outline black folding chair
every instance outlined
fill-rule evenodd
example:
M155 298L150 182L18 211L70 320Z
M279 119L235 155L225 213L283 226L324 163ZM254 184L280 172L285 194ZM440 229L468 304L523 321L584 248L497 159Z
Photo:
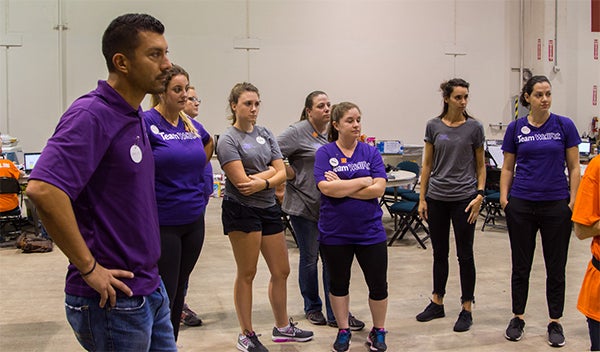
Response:
M390 206L390 212L398 218L398 225L394 233L388 243L390 247L397 239L401 239L405 236L407 232L410 232L422 248L426 249L425 241L430 237L429 230L418 213L418 194L415 193L416 197L416 201L414 197L415 196L405 195L405 198L411 198L412 200L403 199L395 203ZM421 238L417 232L422 228L427 235Z

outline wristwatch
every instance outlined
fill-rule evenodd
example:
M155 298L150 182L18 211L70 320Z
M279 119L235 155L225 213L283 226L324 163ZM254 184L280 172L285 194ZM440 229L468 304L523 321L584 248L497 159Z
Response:
M480 189L478 190L477 191L477 195L482 195L480 196L485 197L485 191Z

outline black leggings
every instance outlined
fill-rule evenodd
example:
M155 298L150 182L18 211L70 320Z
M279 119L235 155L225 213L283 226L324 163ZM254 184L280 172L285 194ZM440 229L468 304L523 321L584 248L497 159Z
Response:
M600 351L600 322L595 320L588 317L587 319L588 323L589 332L591 343L591 351Z
M473 248L475 224L468 223L469 212L464 211L473 198L456 201L441 201L427 198L428 216L428 222L433 250L433 293L441 297L445 296L449 269L448 259L449 255L450 227L451 221L453 228L459 267L461 290L461 302L473 301L476 277Z
M330 292L333 296L342 297L349 294L349 288L351 273L352 262L355 254L362 271L369 290L369 298L377 301L386 299L388 297L387 284L387 267L388 263L387 246L386 241L372 245L320 245L320 250L325 264L329 271Z
M161 246L161 256L158 263L159 271L165 286L170 301L171 317L175 338L177 340L186 288L186 284L199 256L204 242L205 232L204 215L202 214L199 219L192 223L184 225L174 226L160 226Z

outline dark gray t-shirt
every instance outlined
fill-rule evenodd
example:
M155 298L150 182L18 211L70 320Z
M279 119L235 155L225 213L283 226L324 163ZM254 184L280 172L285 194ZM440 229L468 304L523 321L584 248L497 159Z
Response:
M249 133L244 132L232 126L227 129L219 138L217 145L217 156L220 163L221 167L231 161L240 160L247 175L252 175L267 170L272 161L283 158L276 140L271 131L264 127L255 125L253 131ZM273 188L257 192L249 196L242 195L228 178L226 184L225 195L235 201L244 205L261 208L266 208L275 205L275 189Z
M465 123L457 127L449 127L442 122L440 118L433 118L427 123L424 141L433 145L433 163L426 196L436 200L449 201L462 200L471 197L477 190L477 183L475 150L483 145L485 137L483 127L480 122L472 118L468 118Z
M326 135L318 133L313 127L308 120L303 120L290 125L277 139L283 155L288 158L290 165L295 173L295 178L287 181L285 194L282 208L287 214L298 216L317 222L319 217L320 198L321 194L317 188L314 177L314 169L315 153L318 148L328 143Z

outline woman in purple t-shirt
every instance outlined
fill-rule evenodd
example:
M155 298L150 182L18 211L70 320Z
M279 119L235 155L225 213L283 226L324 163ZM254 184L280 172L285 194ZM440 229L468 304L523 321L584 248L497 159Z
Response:
M186 284L198 258L204 242L204 211L206 205L204 191L204 171L214 149L212 139L205 129L197 122L190 119L182 111L187 100L187 89L189 85L189 76L181 66L174 65L166 73L165 92L151 96L153 108L143 113L155 162L155 186L161 238L161 256L158 263L160 274L164 282L170 300L171 316L175 337L177 339L184 301Z
M369 291L369 302L374 326L369 333L367 341L372 351L384 351L388 348L385 343L385 321L387 309L387 255L386 234L382 222L382 211L377 198L384 194L386 183L386 173L382 158L374 147L358 141L361 134L361 112L356 104L344 102L334 106L331 111L329 131L329 143L318 149L315 155L314 175L317 186L322 193L318 226L320 232L319 236L320 250L329 272L330 300L339 330L332 349L337 352L348 351L351 335L348 317L349 313L349 286L352 263L355 255L364 274Z
M528 80L521 93L520 100L523 105L530 108L529 114L510 123L507 128L503 143L504 159L500 182L500 203L506 214L512 257L512 274L511 283L513 316L505 332L505 337L512 342L522 339L525 323L523 319L528 295L529 280L536 243L536 233L540 231L547 277L546 297L549 311L549 324L547 328L548 343L555 348L565 345L564 333L559 321L563 314L565 295L565 270L572 225L571 220L572 210L580 180L580 171L578 146L581 140L574 124L570 119L551 113L551 84L546 76L534 76ZM565 166L568 172L568 178L565 174Z

